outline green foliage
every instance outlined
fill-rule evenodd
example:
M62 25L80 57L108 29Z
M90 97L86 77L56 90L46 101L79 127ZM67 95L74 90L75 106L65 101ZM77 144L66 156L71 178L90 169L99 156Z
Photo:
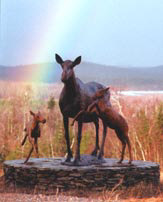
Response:
M137 114L137 115L139 121L139 125L137 126L138 130L138 132L139 134L144 136L148 134L149 128L149 119L145 111L145 109L141 109Z
M92 132L88 130L89 131L85 131L82 136L81 147L80 148L81 154L83 154L87 152L89 145L93 144L91 143L92 137L91 139Z
M30 102L30 106L32 106L32 108L34 111L38 111L38 109L42 109L45 104L46 104L44 100L38 99L40 100L36 99L38 100L33 100Z
M48 109L53 110L55 106L56 102L55 104L55 100L53 96L51 96L48 101L47 106L48 104Z
M2 106L2 108L6 106L8 102L4 99L0 99L0 109Z
M161 102L158 106L157 114L157 118L156 122L159 129L163 130L163 102Z
M17 147L13 150L10 150L10 151L6 157L6 160L11 160L19 158L21 158L21 151L20 147L16 146Z
M5 157L3 153L1 153L0 156L0 165L5 159Z

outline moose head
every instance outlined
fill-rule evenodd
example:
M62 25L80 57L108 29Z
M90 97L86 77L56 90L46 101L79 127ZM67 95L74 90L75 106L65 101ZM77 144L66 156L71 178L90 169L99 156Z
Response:
M58 54L55 54L55 58L57 62L57 63L61 65L63 71L61 77L61 81L64 83L68 82L73 76L74 78L74 73L73 69L76 65L80 64L81 60L81 56L78 57L73 61L68 60L64 61L63 60Z

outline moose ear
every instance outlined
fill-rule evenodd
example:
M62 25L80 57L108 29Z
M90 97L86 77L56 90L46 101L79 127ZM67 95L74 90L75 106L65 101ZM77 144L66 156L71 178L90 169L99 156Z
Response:
M103 93L106 93L110 88L111 87L106 87L108 88L103 89Z
M100 93L104 94L108 91L110 87L106 87L106 88L100 90Z
M57 62L57 63L62 64L63 62L62 58L57 54L55 54L55 58Z
M104 91L108 91L110 88L110 87L108 87L104 89L106 90Z
M73 66L75 66L79 64L80 64L81 60L81 56L80 56L76 58L73 63Z
M30 113L33 117L35 114L35 113L31 111L30 112Z

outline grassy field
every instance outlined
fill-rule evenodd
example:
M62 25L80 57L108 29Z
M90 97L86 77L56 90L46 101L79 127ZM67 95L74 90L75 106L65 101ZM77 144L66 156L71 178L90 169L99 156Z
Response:
M21 142L24 136L23 130L26 123L30 118L29 110L37 111L40 110L47 119L47 123L42 128L42 135L39 141L39 149L41 157L45 157L64 156L66 153L63 131L62 117L58 105L58 97L62 87L62 84L42 84L22 83L0 82L0 160L2 164L4 160L7 160L21 158L25 158L29 150L29 143L27 142L24 147L21 147ZM111 100L112 104L126 119L129 125L129 134L132 146L134 160L144 160L153 161L159 163L162 171L163 165L163 97L159 96L150 96L130 97L119 95L115 89L111 88ZM81 190L72 192L61 193L56 190L49 195L42 193L36 193L36 190L30 190L16 189L12 187L4 187L3 176L2 172L0 191L0 201L84 201L112 201L110 200L119 201L127 200L130 201L138 201L138 197L142 201L159 201L163 200L163 184L162 180L160 186L156 189L150 186L141 185L125 190L120 190L104 191L99 193L83 192ZM95 137L94 124L84 124L82 141L81 146L81 154L86 153L90 154L94 147ZM120 158L121 145L113 131L109 128L105 146L105 157ZM70 127L70 135L72 150L74 151L75 134L77 130L76 124L74 127ZM100 123L100 143L102 136L102 126ZM124 158L128 159L128 150Z

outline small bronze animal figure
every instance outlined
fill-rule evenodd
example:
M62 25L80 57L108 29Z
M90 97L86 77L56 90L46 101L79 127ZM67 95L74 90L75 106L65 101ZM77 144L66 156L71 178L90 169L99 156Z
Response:
M37 156L37 158L39 158L38 147L38 139L41 135L40 123L46 123L46 119L42 116L40 112L39 112L35 114L34 112L30 111L31 116L32 114L33 119L27 123L27 124L24 130L25 132L25 136L21 144L23 146L25 144L27 137L28 137L30 144L31 142L32 147L25 161L23 162L26 163L27 163L34 149L35 149Z
M55 55L56 61L57 63L61 65L62 69L61 81L65 84L60 95L59 102L60 109L63 117L63 120L65 136L67 147L67 152L68 154L66 160L68 162L70 162L72 157L72 152L70 148L69 131L69 118L74 118L79 111L84 110L85 110L88 105L92 103L92 96L97 90L106 88L104 86L98 83L94 82L83 83L80 79L76 78L74 71L75 66L79 65L81 61L81 56L77 57L74 61L67 60L63 61L63 59L57 54ZM98 137L99 122L98 117L95 113L83 113L82 118L77 119L78 123L77 145L75 154L74 163L77 166L80 160L80 145L82 134L82 129L83 123L93 122L95 124L96 132L96 142L95 147L92 153L92 155L96 155L99 148ZM109 91L107 92L108 96L107 102L110 102L110 95Z
M124 156L126 145L127 144L128 145L130 160L129 159L129 164L131 164L133 158L132 157L131 146L130 141L128 135L128 125L124 117L114 110L112 106L107 106L103 99L109 88L110 87L103 89L102 89L96 92L92 98L93 102L88 107L87 111L90 112L96 112L97 116L101 118L103 123L104 129L105 130L106 126L112 129L114 129L117 136L121 142L122 144L122 150L121 157L118 163L122 163ZM106 136L106 132L104 130L103 135L102 143L98 157L99 159L103 157L104 153L104 145ZM73 121L74 124L75 119L77 119L83 112L84 111L80 111L76 116Z

